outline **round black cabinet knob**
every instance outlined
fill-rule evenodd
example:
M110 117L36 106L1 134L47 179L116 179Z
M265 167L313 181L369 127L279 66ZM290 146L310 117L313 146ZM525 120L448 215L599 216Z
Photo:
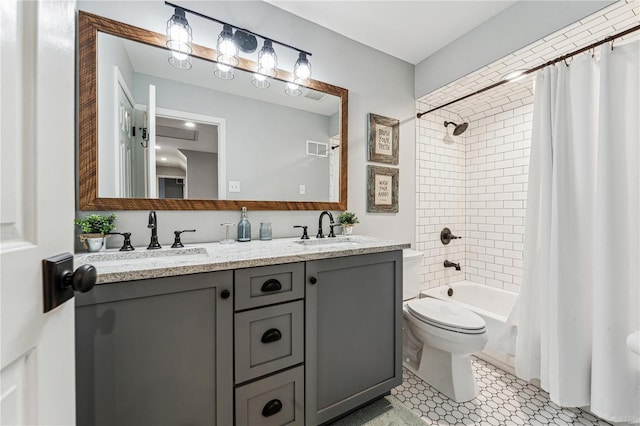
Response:
M229 290L223 290L220 295L222 299L227 299L229 298L231 293L230 292Z
M317 282L317 278L315 277L310 277L309 282L312 284L316 284Z

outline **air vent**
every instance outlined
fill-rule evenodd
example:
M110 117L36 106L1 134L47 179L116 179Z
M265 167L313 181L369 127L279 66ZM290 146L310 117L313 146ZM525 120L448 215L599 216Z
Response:
M314 100L319 101L326 97L326 94L324 93L313 90L308 90L305 95L304 97Z
M328 157L328 144L326 143L308 140L306 142L306 154L310 156L324 157Z
M183 140L193 141L197 141L199 133L197 130L193 130L158 125L156 128L156 136Z

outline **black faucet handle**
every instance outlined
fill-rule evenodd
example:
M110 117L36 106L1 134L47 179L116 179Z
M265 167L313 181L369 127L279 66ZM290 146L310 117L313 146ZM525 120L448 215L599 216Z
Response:
M117 232L109 232L106 234L113 235L122 235L124 238L123 244L119 251L131 251L135 250L133 246L132 247L130 239L131 233L129 232L125 232L121 233Z
M336 237L336 236L334 232L334 228L337 227L342 227L342 224L330 224L330 232L328 236L329 237L331 238Z
M181 241L180 237L182 233L187 232L196 232L195 228L190 230L178 230L174 231L175 239L174 237L174 242L171 247L172 248L180 248L184 247L184 246Z
M446 227L444 228L443 228L441 232L440 237L442 244L446 245L450 243L452 241L450 240L458 239L462 239L462 237L453 235L450 229Z
M309 239L309 237L307 231L308 226L307 226L296 225L292 227L295 228L302 228L303 230L303 234L301 238L302 239Z

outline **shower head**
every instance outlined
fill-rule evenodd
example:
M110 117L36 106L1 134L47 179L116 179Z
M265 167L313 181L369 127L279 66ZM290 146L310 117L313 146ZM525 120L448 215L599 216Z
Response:
M464 122L460 124L459 125L453 122L445 121L443 126L447 127L451 124L455 126L453 133L453 135L457 136L465 132L468 126L468 123Z

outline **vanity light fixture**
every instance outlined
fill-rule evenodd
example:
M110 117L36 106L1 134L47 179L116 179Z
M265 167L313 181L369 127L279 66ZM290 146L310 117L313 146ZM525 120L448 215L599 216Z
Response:
M300 52L298 59L294 67L294 74L297 82L300 82L304 80L308 80L311 75L311 66L304 52Z
M192 69L192 64L190 55L192 51L191 45L192 39L192 30L186 18L185 12L182 8L176 7L174 13L167 23L166 38L166 44L170 51L168 60L171 65L181 69Z
M238 48L235 43L233 37L233 27L228 24L224 24L221 32L218 37L216 50L218 51L217 60L217 68L215 72L216 76L222 79L232 79L233 77L232 67L237 66L239 62L238 55Z
M258 52L257 68L254 73L252 83L256 88L269 88L269 78L276 78L277 56L273 46L275 44L298 52L298 58L293 68L294 81L288 83L285 92L292 96L299 96L302 92L300 87L310 85L311 65L308 58L310 53L289 45L192 10L165 1L165 5L175 8L175 12L167 25L167 46L171 50L169 62L178 68L191 69L191 47L192 37L191 28L186 19L186 12L219 24L224 27L218 37L216 46L217 56L215 57L216 65L215 75L222 79L234 79L233 69L239 65L239 50L245 53L254 53L257 44L256 37L264 39L263 48Z
M265 40L263 46L258 55L258 63L259 67L266 75L276 70L277 65L277 56L273 48L271 40Z
M274 77L276 73L277 60L277 56L273 48L271 40L265 40L263 46L258 55L258 71L253 75L252 83L255 87L262 88L268 88L270 84L267 77Z

